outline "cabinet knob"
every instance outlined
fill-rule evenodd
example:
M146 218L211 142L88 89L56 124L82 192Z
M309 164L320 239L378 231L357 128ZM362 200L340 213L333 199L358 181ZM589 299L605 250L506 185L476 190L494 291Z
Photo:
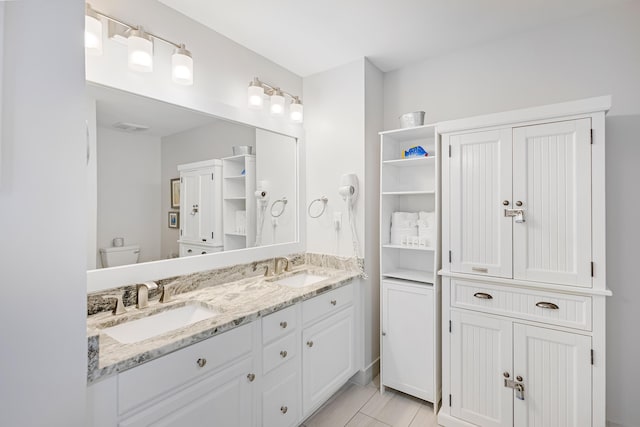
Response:
M509 206L510 202L507 200L505 200L501 203L505 206Z
M382 334L382 336L386 336L386 332L382 332L381 336Z
M207 362L208 361L204 358L199 358L197 361L197 365L201 368L205 366Z
M331 300L330 303L335 306L337 304L337 300Z
M255 379L255 374L251 373L247 375L247 379L251 382L253 382Z
M521 382L523 381L523 377L521 376L517 376L516 379L517 381Z
M307 341L307 343L306 343L308 347L313 347L314 344L313 341Z
M284 329L286 329L288 325L289 324L285 321L281 321L283 322L280 322L280 327Z
M188 253L192 253L192 249L188 249L187 251Z
M202 251L201 254L207 254L207 252L206 251Z
M286 358L288 354L286 350L284 350L280 352L280 354L282 358Z
M503 373L503 375L505 378L509 378L510 376L509 372L504 371L506 372Z
M523 205L523 202L522 201L518 201L514 204L519 207Z
M286 406L282 406L280 409L280 411L283 413L281 414L286 414L288 411L288 407Z

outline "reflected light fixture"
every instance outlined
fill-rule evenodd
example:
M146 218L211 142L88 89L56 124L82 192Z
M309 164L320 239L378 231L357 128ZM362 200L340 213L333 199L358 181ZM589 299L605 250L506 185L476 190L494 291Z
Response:
M265 95L270 97L269 109L272 116L284 116L286 108L285 97L291 98L291 102L289 106L289 114L290 120L294 123L303 123L303 106L299 97L283 90L278 87L262 82L259 78L255 77L249 84L248 91L248 100L247 104L249 109L259 110L263 108Z
M86 52L93 55L102 55L102 21L89 4L86 4L85 13L85 27L84 40Z
M85 19L85 46L87 53L99 55L102 53L102 18L115 23L115 35L120 36L125 35L128 49L128 67L135 71L148 73L153 71L154 53L154 40L161 41L174 47L175 49L171 57L171 77L173 82L183 85L193 85L193 61L191 52L187 50L185 44L178 44L152 33L146 31L140 26L134 26L115 17L93 9L90 4L86 4Z

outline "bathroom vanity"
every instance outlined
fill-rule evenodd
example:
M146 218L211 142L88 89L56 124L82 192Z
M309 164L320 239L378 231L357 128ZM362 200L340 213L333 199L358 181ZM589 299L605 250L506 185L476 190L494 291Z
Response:
M173 296L169 303L152 302L146 309L130 309L126 314L117 316L105 312L90 316L88 322L89 347L88 400L89 425L96 427L161 425L172 426L220 425L231 426L296 426L320 406L363 366L361 295L357 271L303 264L274 277L257 276L200 288ZM172 330L138 341L123 343L114 338L132 341L113 332L114 327L165 313L182 311L186 309L209 310L209 317L176 330Z

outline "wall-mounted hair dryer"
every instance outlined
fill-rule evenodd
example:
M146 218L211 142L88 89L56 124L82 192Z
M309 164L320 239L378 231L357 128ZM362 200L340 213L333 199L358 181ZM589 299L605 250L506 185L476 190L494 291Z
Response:
M338 190L339 195L349 204L347 205L353 206L357 200L359 189L358 179L356 174L351 173L342 175L340 182L340 186Z

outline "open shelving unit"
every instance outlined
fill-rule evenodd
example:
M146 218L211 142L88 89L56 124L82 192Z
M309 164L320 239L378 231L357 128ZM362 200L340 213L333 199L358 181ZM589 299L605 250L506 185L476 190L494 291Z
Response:
M224 251L251 247L255 244L256 232L256 204L254 195L256 188L256 155L238 155L222 159L223 165L223 211L224 245ZM236 211L245 211L245 221L241 224L237 222Z

